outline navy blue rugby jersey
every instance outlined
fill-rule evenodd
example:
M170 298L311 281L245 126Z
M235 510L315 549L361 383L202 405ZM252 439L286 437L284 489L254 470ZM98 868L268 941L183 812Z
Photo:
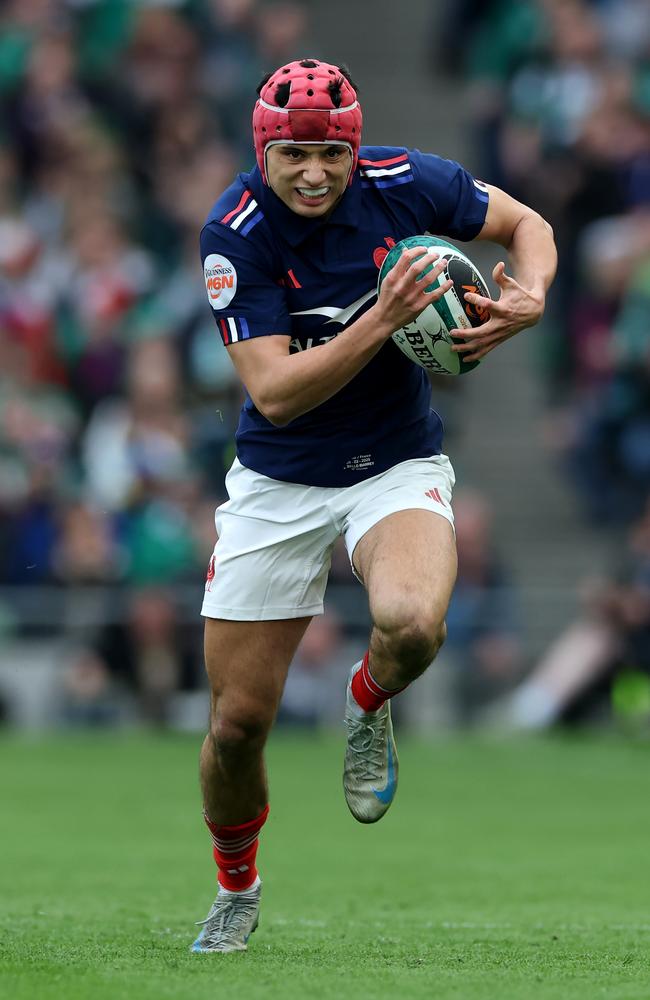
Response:
M428 232L468 242L479 234L487 213L488 195L483 185L455 162L415 150L391 147L362 147L354 180L327 221L306 219L291 211L262 181L258 168L239 176L216 202L202 231L200 243L208 298L224 345L260 336L288 334L291 353L328 343L375 303L378 269L389 248L403 238ZM373 359L333 397L282 427L275 427L259 412L248 394L242 408L236 439L238 458L244 466L278 480L316 486L345 487L378 474L402 461L441 453L443 423L430 405L430 384L424 370L407 359L389 339Z

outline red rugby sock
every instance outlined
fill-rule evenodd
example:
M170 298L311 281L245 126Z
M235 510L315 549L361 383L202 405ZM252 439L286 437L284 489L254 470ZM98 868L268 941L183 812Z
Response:
M385 701L405 690L406 685L397 689L390 690L382 687L375 681L370 672L368 662L369 654L367 651L360 667L353 676L351 683L351 689L354 700L366 712L373 712L381 708Z
M269 806L267 805L260 815L254 819L238 825L213 824L204 812L204 818L210 832L213 844L213 853L218 869L218 883L225 889L232 891L242 891L248 888L254 883L258 873L255 862L258 846L258 835L268 816Z

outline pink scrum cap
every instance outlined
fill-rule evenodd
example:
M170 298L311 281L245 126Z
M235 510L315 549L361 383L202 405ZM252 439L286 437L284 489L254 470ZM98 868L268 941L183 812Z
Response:
M357 163L362 124L362 113L355 90L339 67L313 59L290 62L269 75L260 86L253 114L253 135L257 161L264 183L268 183L266 175L265 153L270 144L320 142L348 145L352 155L352 166L348 183L351 183Z

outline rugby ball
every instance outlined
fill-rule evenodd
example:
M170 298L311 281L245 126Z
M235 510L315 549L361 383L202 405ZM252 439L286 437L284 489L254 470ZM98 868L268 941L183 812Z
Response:
M490 293L485 281L472 261L457 247L437 237L422 235L407 238L397 243L388 253L381 266L378 279L378 293L384 279L397 262L403 251L412 247L424 246L433 258L431 266L424 271L421 279L433 269L442 256L446 262L445 269L435 281L427 286L426 291L432 291L448 280L453 280L453 286L437 301L428 305L412 322L394 332L392 338L400 350L414 362L433 374L456 375L467 373L476 367L481 361L466 362L462 355L452 351L455 341L450 335L450 330L477 327L489 319L489 313L466 301L464 296L467 291L490 297Z

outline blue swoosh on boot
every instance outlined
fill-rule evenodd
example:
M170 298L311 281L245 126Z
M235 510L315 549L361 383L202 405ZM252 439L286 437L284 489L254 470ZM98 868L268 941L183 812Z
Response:
M391 802L395 791L395 773L392 742L388 742L388 770L387 781L384 789L380 790L373 788L372 791L379 801L386 804Z

